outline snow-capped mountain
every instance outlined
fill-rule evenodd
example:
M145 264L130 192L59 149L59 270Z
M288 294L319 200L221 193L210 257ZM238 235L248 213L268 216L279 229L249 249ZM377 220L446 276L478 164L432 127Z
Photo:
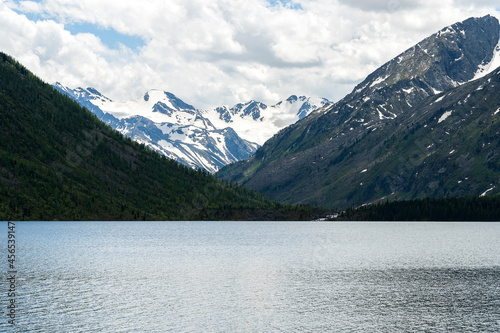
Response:
M220 128L230 126L243 138L247 140L253 141L261 145L279 131L284 128L302 119L318 108L330 103L327 99L292 95L287 99L269 107L262 103L254 101L238 104L231 108L223 106L203 113L216 127Z
M247 158L254 153L259 145L242 139L230 128L216 128L191 105L185 103L174 95L170 93L157 90L151 90L142 97L135 100L123 103L113 101L92 88L82 89L84 88L70 89L58 83L54 86L60 91L68 95L87 108L112 127L136 141L147 145L168 157L195 168L203 168L210 172L215 172L222 166Z
M220 107L210 111L201 111L179 99L174 94L158 90L148 91L143 97L127 102L114 102L93 88L81 88L71 89L57 82L54 87L87 108L112 127L136 141L147 145L168 157L195 168L203 168L211 173L228 164L246 159L253 154L260 145L281 129L306 116L318 106L325 104L328 100L292 96L285 101L270 107L255 101L244 104L239 104L231 108Z

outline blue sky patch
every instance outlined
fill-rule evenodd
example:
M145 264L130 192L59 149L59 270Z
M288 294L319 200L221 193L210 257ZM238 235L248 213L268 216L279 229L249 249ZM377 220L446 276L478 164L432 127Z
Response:
M146 44L144 40L138 36L134 36L122 34L117 31L113 29L103 28L93 24L87 23L77 23L75 24L71 24L65 25L65 29L69 31L73 34L84 33L89 33L94 35L100 38L103 43L110 49L115 49L119 48L119 45L122 44L131 49L136 50L142 47Z
M99 37L106 46L111 49L118 49L120 44L122 44L134 51L146 45L145 41L140 37L123 34L113 29L101 27L95 24L87 23L73 23L71 24L65 24L65 30L71 31L71 34L75 35L79 33L89 33ZM19 14L24 15L30 20L34 22L41 20L53 20L57 22L57 18L42 13L37 13L23 12L18 10L14 10ZM31 0L34 2L41 2L41 0Z
M268 0L269 3L274 6L278 5L282 5L292 9L301 10L303 9L300 4L296 3L294 3L290 0Z

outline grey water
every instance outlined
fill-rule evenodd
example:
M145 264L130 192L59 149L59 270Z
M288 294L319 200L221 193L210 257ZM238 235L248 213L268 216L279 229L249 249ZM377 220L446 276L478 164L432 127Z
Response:
M2 280L0 290L2 295L0 332L188 332L500 332L500 223L357 223L309 222L16 222L17 279L16 284L16 326L7 323L7 256L6 247L7 223L0 223L2 254L0 262Z

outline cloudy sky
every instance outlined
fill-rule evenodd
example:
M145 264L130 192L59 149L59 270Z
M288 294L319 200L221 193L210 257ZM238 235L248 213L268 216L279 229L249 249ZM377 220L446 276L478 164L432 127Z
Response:
M406 49L443 27L473 16L493 15L500 18L500 4L495 0L231 0L49 0L27 1L0 0L0 51L10 54L48 83L58 81L70 87L92 86L113 100L124 101L140 97L149 89L160 89L174 93L186 102L202 109L248 101L252 99L272 104L293 94L326 97L333 101L340 99L371 72Z

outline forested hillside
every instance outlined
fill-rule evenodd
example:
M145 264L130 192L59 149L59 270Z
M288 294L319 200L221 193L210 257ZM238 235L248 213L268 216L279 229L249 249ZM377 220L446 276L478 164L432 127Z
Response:
M205 172L190 169L164 157L124 137L100 121L93 114L36 77L20 64L6 54L0 53L0 220L132 220L143 219L152 220L235 219L307 219L311 211L307 208L286 207L269 201L260 195L228 183L223 184Z
M405 201L399 201L391 202L387 201L373 205L365 206L354 209L349 209L342 214L339 219L346 220L377 221L498 221L500 217L500 196L487 197L440 198L428 198Z

